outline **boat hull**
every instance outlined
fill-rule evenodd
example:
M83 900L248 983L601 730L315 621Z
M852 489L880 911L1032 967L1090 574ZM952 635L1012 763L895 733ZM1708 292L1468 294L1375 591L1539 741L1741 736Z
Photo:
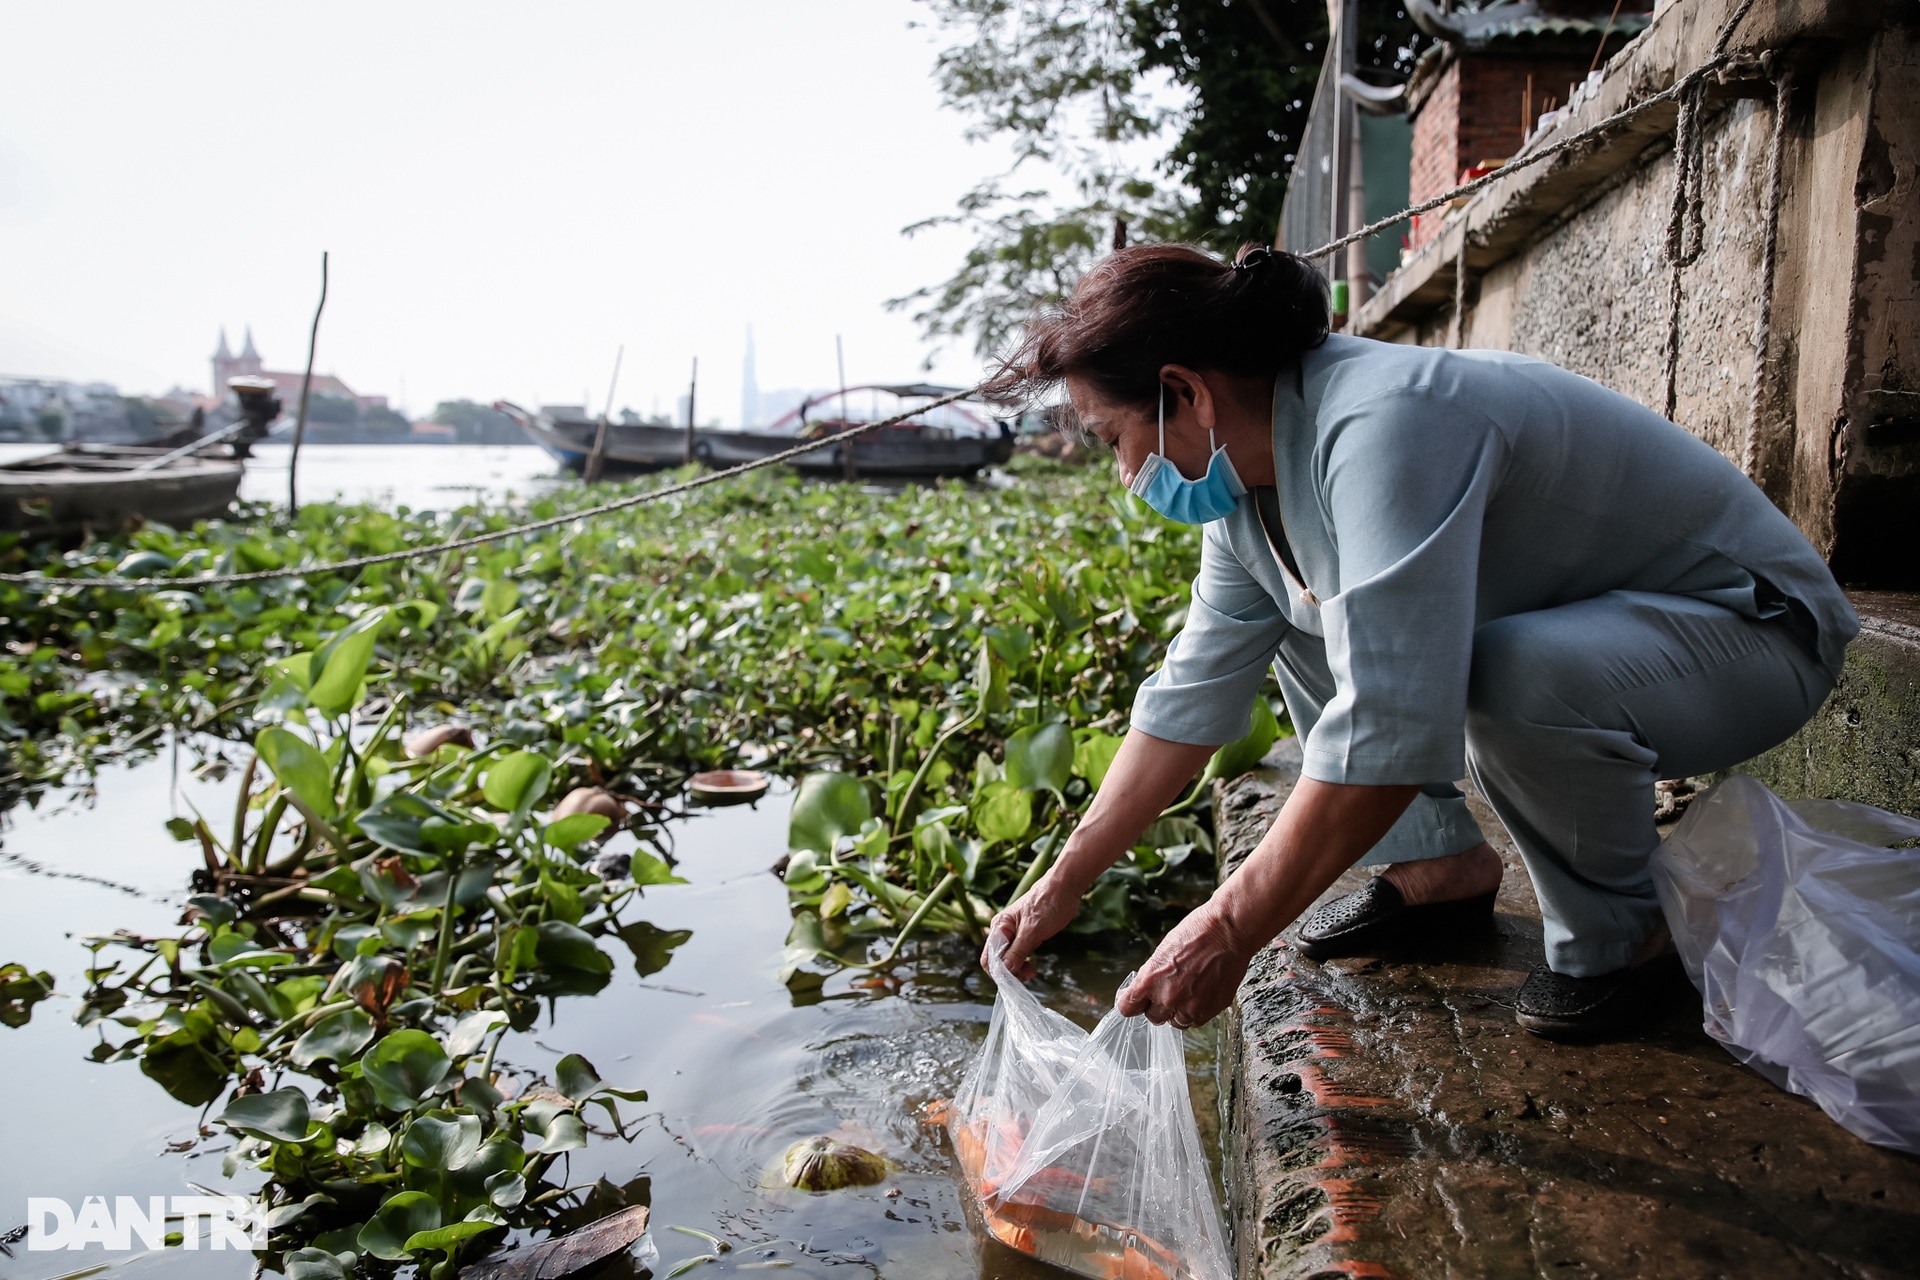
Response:
M992 438L931 436L912 429L885 429L853 440L853 472L858 479L968 477L1011 457L1010 442ZM803 441L795 436L766 432L705 430L696 433L695 458L713 468L737 465L792 448ZM824 445L788 461L787 465L808 476L837 477L846 474L845 444Z
M110 535L147 521L182 527L226 513L234 501L244 472L241 464L234 461L186 457L142 474L131 469L164 451L131 449L91 449L81 452L57 452L0 467L0 532L65 539L89 534Z
M648 425L608 423L604 445L602 472L608 474L634 474L662 470L682 465L685 455L685 428ZM583 471L599 429L597 422L558 420L542 414L516 418L523 431L568 470Z

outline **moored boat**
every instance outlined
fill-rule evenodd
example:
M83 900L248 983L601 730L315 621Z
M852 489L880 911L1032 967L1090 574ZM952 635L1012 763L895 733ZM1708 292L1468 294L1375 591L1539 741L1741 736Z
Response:
M1014 440L1010 428L958 402L939 407L894 426L882 428L851 440L851 472L858 478L916 478L969 477L990 466L1004 464L1012 455ZM812 397L764 430L705 429L695 432L695 459L716 468L735 465L789 449L811 438L830 436L878 418L897 416L902 406L915 399L935 399L959 389L928 384L891 384L852 387ZM787 463L805 475L842 476L848 474L847 441L803 453ZM873 403L864 419L846 407L854 395L865 393ZM830 404L840 410L835 416L809 417L810 413ZM879 395L889 396L896 404L884 412L877 403Z
M111 535L146 521L181 527L226 513L235 499L244 471L242 464L232 459L169 455L169 450L154 448L82 445L0 466L0 532L67 539L88 534Z
M509 416L532 439L570 471L583 471L600 433L600 420L577 408L566 406L544 406L536 413L507 401L497 401L493 407ZM681 427L608 421L602 446L602 473L607 474L630 474L659 470L681 465L685 459L686 431Z

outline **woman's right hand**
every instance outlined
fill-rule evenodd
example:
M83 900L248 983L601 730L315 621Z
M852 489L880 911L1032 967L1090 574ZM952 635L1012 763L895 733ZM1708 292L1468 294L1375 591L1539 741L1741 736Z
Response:
M1028 893L993 918L980 959L983 968L988 968L991 953L999 946L1005 946L1003 961L1012 973L1023 982L1031 980L1037 971L1031 956L1039 947L1069 925L1078 913L1081 903L1080 895L1048 873L1035 883Z

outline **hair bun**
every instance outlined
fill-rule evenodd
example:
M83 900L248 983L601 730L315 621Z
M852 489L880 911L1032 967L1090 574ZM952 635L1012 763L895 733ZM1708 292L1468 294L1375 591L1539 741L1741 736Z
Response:
M1247 272L1279 259L1279 255L1265 245L1252 245L1243 247L1239 255L1231 265L1231 269L1237 272Z

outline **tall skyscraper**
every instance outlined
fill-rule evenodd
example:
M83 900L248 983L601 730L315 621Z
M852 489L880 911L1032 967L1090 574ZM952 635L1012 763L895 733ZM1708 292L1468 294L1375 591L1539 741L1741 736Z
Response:
M752 325L748 324L746 332L745 351L743 363L740 422L743 427L760 426L759 390L757 384L755 347Z

